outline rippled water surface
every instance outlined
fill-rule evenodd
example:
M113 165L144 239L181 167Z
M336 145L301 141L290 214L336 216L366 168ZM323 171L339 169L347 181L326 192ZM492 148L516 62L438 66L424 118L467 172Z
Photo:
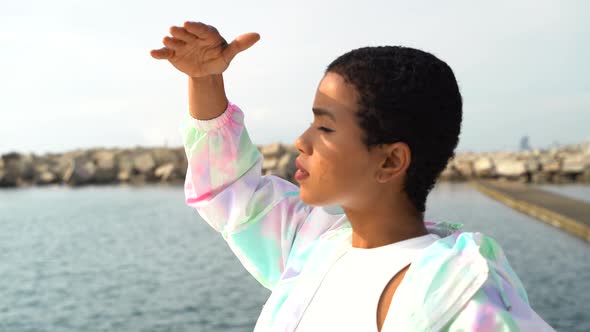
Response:
M224 242L195 212L185 205L182 187L144 187L140 188L107 186L75 189L56 187L10 190L0 190L0 331L251 331L269 292L259 285L243 268ZM590 279L590 245L552 227L520 214L480 194L467 184L441 184L430 194L426 219L465 223L467 230L478 230L492 235L504 248L514 268L526 285L533 308L557 329L563 331L590 331L590 294L587 290Z

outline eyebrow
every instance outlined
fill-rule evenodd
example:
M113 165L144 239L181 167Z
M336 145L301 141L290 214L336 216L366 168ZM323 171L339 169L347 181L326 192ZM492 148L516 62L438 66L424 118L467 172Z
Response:
M336 119L333 113L324 109L318 108L312 108L312 110L315 116L326 116L330 118L335 122L336 122Z

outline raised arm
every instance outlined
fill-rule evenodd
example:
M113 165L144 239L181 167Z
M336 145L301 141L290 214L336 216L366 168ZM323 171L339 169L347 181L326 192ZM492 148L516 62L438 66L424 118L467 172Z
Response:
M259 39L257 34L243 34L228 45L214 28L198 23L187 22L182 33L172 27L171 32L175 38L164 39L165 48L153 51L151 56L168 60L177 68L189 75L189 91L190 115L186 117L182 128L183 142L189 163L185 183L186 203L197 211L214 229L218 230L247 270L265 287L272 289L279 279L297 276L305 262L303 258L313 247L319 237L329 231L347 225L342 215L331 216L322 209L315 209L302 203L296 186L275 176L261 176L262 156L251 141L244 125L244 113L225 97L221 74L236 53L249 47ZM191 37L185 33L195 33ZM182 42L174 41L178 37ZM186 48L197 48L191 51Z
M222 114L227 106L227 100L224 88L222 74L228 67L230 63L237 54L249 48L261 38L258 33L247 33L239 36L229 45L215 27L199 22L186 21L183 27L173 26L169 29L172 37L167 36L163 38L164 48L150 51L153 58L167 60L176 68L187 75L189 79L189 112L194 119L207 120L215 118Z

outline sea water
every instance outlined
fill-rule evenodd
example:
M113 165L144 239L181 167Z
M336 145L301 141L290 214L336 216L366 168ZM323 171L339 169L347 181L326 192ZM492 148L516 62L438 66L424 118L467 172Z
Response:
M54 187L0 190L0 332L52 331L84 332L99 331L251 331L269 292L261 286L246 272L220 236L184 203L183 187L151 186L138 187L120 186L101 186L76 188ZM467 184L442 183L437 185L428 198L426 220L446 221L465 224L466 230L478 230L493 236L503 247L513 267L521 278L528 292L532 307L558 331L590 331L590 294L587 290L590 285L590 247L587 243L551 226L521 214L479 193Z

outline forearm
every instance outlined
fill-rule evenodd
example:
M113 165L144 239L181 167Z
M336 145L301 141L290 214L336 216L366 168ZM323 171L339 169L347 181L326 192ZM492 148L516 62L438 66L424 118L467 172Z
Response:
M203 120L207 120L215 118L221 115L225 110L227 108L228 102L225 92L223 78L221 74L197 78L189 77L189 111L191 116L196 119Z

